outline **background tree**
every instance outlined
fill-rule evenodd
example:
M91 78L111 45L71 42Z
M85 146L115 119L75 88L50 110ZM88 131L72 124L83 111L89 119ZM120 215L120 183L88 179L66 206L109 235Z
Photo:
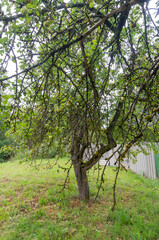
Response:
M1 113L0 122L0 163L6 162L7 161L11 159L14 155L14 142L12 138L11 137L7 137L7 134L6 134L10 127L9 124L8 120L10 111L9 106L1 106L0 113ZM8 95L4 96L3 95L6 104L7 98L8 100Z
M33 148L34 154L42 154L47 156L48 149L53 145L56 149L56 155L66 151L70 153L72 165L75 171L80 199L89 199L89 186L86 172L96 164L104 153L120 144L117 150L119 154L117 161L117 175L122 164L122 160L132 145L139 141L147 140L148 132L153 132L157 127L159 105L158 100L159 92L158 85L159 81L158 74L159 65L158 46L158 27L150 14L148 1L135 0L127 1L71 1L67 3L60 1L43 0L39 1L31 0L17 1L2 1L1 6L1 15L0 19L2 28L1 39L1 72L2 76L0 81L2 85L9 84L12 95L13 93L11 119L13 129L18 135L22 133L25 140L24 143ZM9 76L7 70L11 60L15 65L15 73ZM103 182L104 171L101 176L101 185ZM115 179L114 192L115 198L115 192L116 180Z

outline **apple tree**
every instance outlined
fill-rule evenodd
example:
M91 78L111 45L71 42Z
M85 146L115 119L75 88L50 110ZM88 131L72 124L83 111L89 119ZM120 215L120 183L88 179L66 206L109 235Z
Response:
M103 154L119 145L118 149L119 157L116 163L118 175L123 159L133 144L143 141L149 141L152 136L159 137L153 134L158 130L159 92L159 39L159 23L150 12L150 1L144 0L124 0L120 1L112 0L108 1L100 0L92 1L72 0L66 3L62 0L1 0L0 25L1 29L0 42L1 104L5 104L4 97L8 91L12 97L8 100L11 106L10 120L15 133L31 149L34 155L43 154L46 158L50 148L54 147L56 156L66 152L70 154L71 164L75 171L80 200L89 200L89 185L87 177L87 173L99 160ZM103 183L103 173L100 181Z

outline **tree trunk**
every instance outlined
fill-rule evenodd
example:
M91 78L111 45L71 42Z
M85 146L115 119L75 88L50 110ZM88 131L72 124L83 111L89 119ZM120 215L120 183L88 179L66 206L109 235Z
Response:
M77 125L78 116L74 116L72 123L74 130L72 137L71 151L71 157L72 163L74 167L74 170L76 178L77 186L78 186L79 198L81 200L89 200L89 186L86 171L84 167L83 166L83 156L87 145L82 143L85 141L83 139L85 135L86 131L86 129L82 126L78 126L78 128L76 127Z
M79 165L74 166L74 169L77 182L79 194L79 199L82 200L89 200L89 186L86 172L82 167L80 162Z

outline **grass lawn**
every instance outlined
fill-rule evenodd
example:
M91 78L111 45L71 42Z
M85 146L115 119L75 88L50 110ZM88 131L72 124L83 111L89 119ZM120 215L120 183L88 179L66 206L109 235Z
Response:
M68 185L69 189L60 192L67 173L55 166L53 169L46 170L45 166L42 166L38 169L28 167L26 164L19 164L19 160L0 164L0 240L18 240L22 239L27 240L50 240L48 239L59 240L67 239L84 240L91 239L98 240L119 240L123 239L140 240L159 240L159 181L147 179L141 176L137 175L130 171L127 172L123 171L120 172L117 188L117 205L115 211L111 213L111 208L113 201L112 190L115 174L114 168L108 166L105 176L104 191L101 191L97 202L94 201L98 185L96 181L97 174L92 169L89 173L89 179L91 198L89 203L79 202L76 184L73 172L73 169L70 173L70 181ZM63 164L68 160L64 158L59 161Z

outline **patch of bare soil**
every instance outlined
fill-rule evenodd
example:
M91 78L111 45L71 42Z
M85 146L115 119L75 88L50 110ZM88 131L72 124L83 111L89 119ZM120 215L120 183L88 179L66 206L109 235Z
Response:
M78 197L73 197L75 198L72 198L70 202L70 206L68 207L73 208L80 207L81 205L81 203Z
M0 180L1 183L10 181L8 178L4 177L4 178Z

